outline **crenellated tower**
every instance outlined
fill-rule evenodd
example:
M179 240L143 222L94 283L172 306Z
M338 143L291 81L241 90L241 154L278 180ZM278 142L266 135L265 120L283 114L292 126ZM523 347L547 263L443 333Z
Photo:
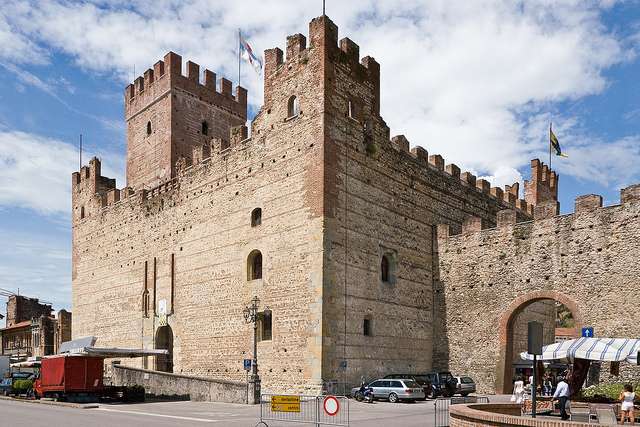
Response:
M533 216L537 219L553 217L559 214L558 189L558 184L559 176L546 165L538 159L531 160L531 181L525 180L524 184L525 188L525 200L530 205L537 206Z
M183 157L187 164L191 164L194 147L209 146L214 139L220 139L223 144L228 144L230 129L245 123L247 116L247 91L238 85L234 96L232 92L232 83L224 77L220 79L218 92L216 88L216 74L208 70L203 70L203 84L199 82L199 65L190 61L186 62L186 75L182 75L182 57L170 51L165 57L125 89L125 117L127 125L127 185L137 191L143 187L148 189L176 177L175 163Z

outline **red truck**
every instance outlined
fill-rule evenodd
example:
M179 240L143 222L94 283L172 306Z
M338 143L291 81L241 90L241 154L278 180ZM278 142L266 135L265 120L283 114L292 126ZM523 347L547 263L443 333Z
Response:
M80 355L69 355L42 359L40 377L34 384L35 397L52 397L55 401L97 402L103 390L103 357Z

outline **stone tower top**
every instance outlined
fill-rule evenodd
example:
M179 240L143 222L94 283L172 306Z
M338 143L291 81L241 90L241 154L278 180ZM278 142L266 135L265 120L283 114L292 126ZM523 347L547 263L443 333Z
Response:
M125 89L125 117L127 124L127 185L137 191L144 186L152 188L176 176L175 164L181 156L190 164L194 148L210 144L214 137L228 142L230 128L246 123L247 114L247 91L238 85L234 96L232 92L232 82L222 77L219 82L219 90L216 90L216 74L208 70L202 72L204 82L200 83L200 66L190 61L186 62L186 75L182 75L182 57L170 51L165 57Z

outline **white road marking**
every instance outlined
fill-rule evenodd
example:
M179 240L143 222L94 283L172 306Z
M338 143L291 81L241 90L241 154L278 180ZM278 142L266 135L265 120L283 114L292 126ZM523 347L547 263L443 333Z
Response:
M114 412L117 412L125 414L130 414L150 416L176 419L201 422L212 423L220 422L223 420L214 420L197 418L180 416L167 415L148 413L132 411L128 411L112 409L102 408L97 408L98 410Z

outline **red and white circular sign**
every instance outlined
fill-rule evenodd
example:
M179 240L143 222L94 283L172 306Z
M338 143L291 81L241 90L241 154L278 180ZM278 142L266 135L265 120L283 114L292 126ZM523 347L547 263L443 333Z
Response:
M339 410L339 403L337 399L333 396L329 396L325 398L323 406L324 406L324 410L329 416L333 416L337 414Z

